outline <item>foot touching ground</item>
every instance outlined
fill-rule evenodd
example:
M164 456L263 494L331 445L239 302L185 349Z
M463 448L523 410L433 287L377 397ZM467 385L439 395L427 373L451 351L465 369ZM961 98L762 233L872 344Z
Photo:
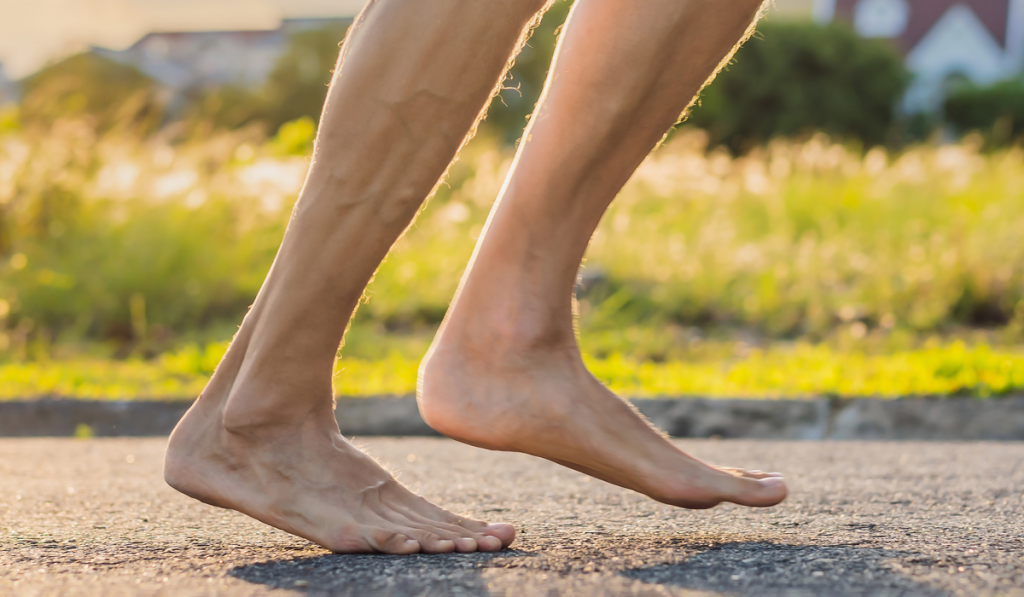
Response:
M508 524L491 525L461 517L440 508L411 492L366 454L355 447L340 434L332 412L330 396L325 396L323 411L292 420L284 416L272 423L225 426L223 402L215 396L219 380L216 375L211 385L174 430L167 449L164 477L178 491L211 505L237 510L269 525L310 540L337 553L381 552L391 554L496 551L512 543L516 531Z
M617 485L637 491L661 502L688 508L709 508L726 501L748 506L771 506L783 501L788 490L780 474L710 466L682 452L626 402L611 392L587 371L571 338L555 348L528 348L522 343L495 341L476 343L442 331L422 366L419 405L425 420L440 433L472 445L495 450L522 452L547 459Z

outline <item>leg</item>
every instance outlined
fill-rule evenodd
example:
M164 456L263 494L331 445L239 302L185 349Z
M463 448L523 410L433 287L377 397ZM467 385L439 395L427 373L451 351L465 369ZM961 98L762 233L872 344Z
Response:
M543 96L448 316L421 368L420 407L428 423L445 434L477 446L531 453L678 506L701 508L727 501L753 506L770 506L785 498L785 484L777 475L712 467L684 454L587 372L581 360L572 325L572 292L577 271L590 237L613 197L753 22L762 0L652 0L638 4L627 0L578 0L567 24Z
M543 0L377 0L366 7L345 42L325 107L311 168L278 255L254 304L208 387L170 436L164 476L178 490L210 504L234 509L339 552L377 551L394 553L495 550L511 543L515 531L508 525L491 525L458 517L415 496L340 434L333 415L332 366L347 323L372 273L435 185L477 121Z

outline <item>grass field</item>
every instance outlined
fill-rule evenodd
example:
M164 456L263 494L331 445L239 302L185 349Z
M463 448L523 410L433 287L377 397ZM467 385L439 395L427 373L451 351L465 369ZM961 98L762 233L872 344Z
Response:
M968 348L960 342L947 345L882 355L837 352L825 346L798 345L750 351L745 356L664 362L641 361L617 355L602 359L586 358L591 371L614 390L631 397L697 395L717 397L772 398L807 398L825 396L891 398L911 395L996 397L1024 391L1024 353L990 349L985 346ZM191 399L198 395L227 345L213 344L201 350L194 346L150 360L79 359L67 361L0 364L0 400L20 399L50 395L73 398L130 399ZM343 396L414 393L419 361L396 352L376 360L342 358L336 366L335 392Z
M1024 315L1024 151L1014 148L985 153L970 139L958 144L914 147L894 155L878 148L865 153L818 136L802 142L778 141L741 158L705 149L702 133L683 130L646 160L606 215L587 254L578 295L580 341L597 376L628 395L695 393L728 396L880 395L925 394L1002 395L1020 389ZM297 121L270 140L246 130L192 139L138 138L124 132L98 137L76 122L58 122L45 135L24 130L10 113L0 120L0 397L54 393L71 396L194 397L251 301L274 255L307 165L311 126ZM414 387L416 365L440 321L512 158L508 148L482 137L469 144L441 187L378 271L348 336L336 383L339 394L405 393Z

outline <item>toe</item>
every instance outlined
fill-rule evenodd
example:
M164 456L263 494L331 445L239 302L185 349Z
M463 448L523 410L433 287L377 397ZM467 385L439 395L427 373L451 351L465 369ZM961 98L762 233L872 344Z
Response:
M479 550L478 542L474 539L469 537L461 537L453 540L455 547L455 551L462 553L468 553L475 552Z
M422 545L408 534L403 533L390 529L376 528L378 529L368 529L364 534L365 541L370 550L388 554L399 555L413 554L424 550Z
M454 522L447 522L429 519L421 514L409 511L393 511L388 517L392 524L399 528L413 528L421 531L435 534L441 538L454 541L456 551L463 552L477 551L477 544L479 540L488 536L481 532L486 525L481 522L479 531L460 525L458 519Z
M418 542L423 553L435 554L444 553L450 553L456 550L456 540L444 538L437 534L432 532L415 529L409 529L406 533Z
M488 523L451 513L417 496L412 505L406 504L402 507L393 509L392 514L387 517L400 527L410 526L439 535L443 538L454 540L461 538L470 538L474 540L475 549L481 551L498 551L513 544L516 534L514 526L507 523ZM461 542L468 547L464 548L456 544L456 551L468 551L469 542Z
M482 552L492 552L499 551L505 547L501 539L490 535L486 535L477 540L478 550Z
M516 538L516 531L513 525L508 523L493 523L486 526L482 531L486 535L493 537L499 540L502 548L510 546Z
M780 477L765 477L761 478L741 478L742 482L735 493L728 500L738 504L754 507L766 507L773 506L783 501L787 495L787 488L784 479Z
M470 534L480 541L481 535L495 537L500 541L502 548L510 546L513 542L516 536L516 532L514 526L508 523L488 523L467 518L450 515L446 518L448 524L464 530L463 534Z

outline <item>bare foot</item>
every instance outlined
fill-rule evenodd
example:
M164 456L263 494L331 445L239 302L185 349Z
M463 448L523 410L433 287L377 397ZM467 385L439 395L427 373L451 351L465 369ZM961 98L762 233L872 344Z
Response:
M419 406L426 421L440 433L472 445L495 450L516 451L542 457L609 482L647 495L658 501L687 508L710 508L724 501L759 507L776 505L786 497L786 486L780 474L710 466L682 452L642 417L630 404L613 394L586 370L570 332L559 342L528 343L504 338L469 339L465 333L452 333L444 329L421 367Z
M165 479L176 490L211 505L237 510L269 525L310 540L338 553L380 552L391 554L496 551L511 544L516 532L509 524L489 524L457 516L430 503L401 485L393 476L342 436L334 418L329 395L324 397L322 410L291 420L286 416L270 422L225 427L223 401L216 396L221 381L216 375L210 386L173 431L166 454Z

